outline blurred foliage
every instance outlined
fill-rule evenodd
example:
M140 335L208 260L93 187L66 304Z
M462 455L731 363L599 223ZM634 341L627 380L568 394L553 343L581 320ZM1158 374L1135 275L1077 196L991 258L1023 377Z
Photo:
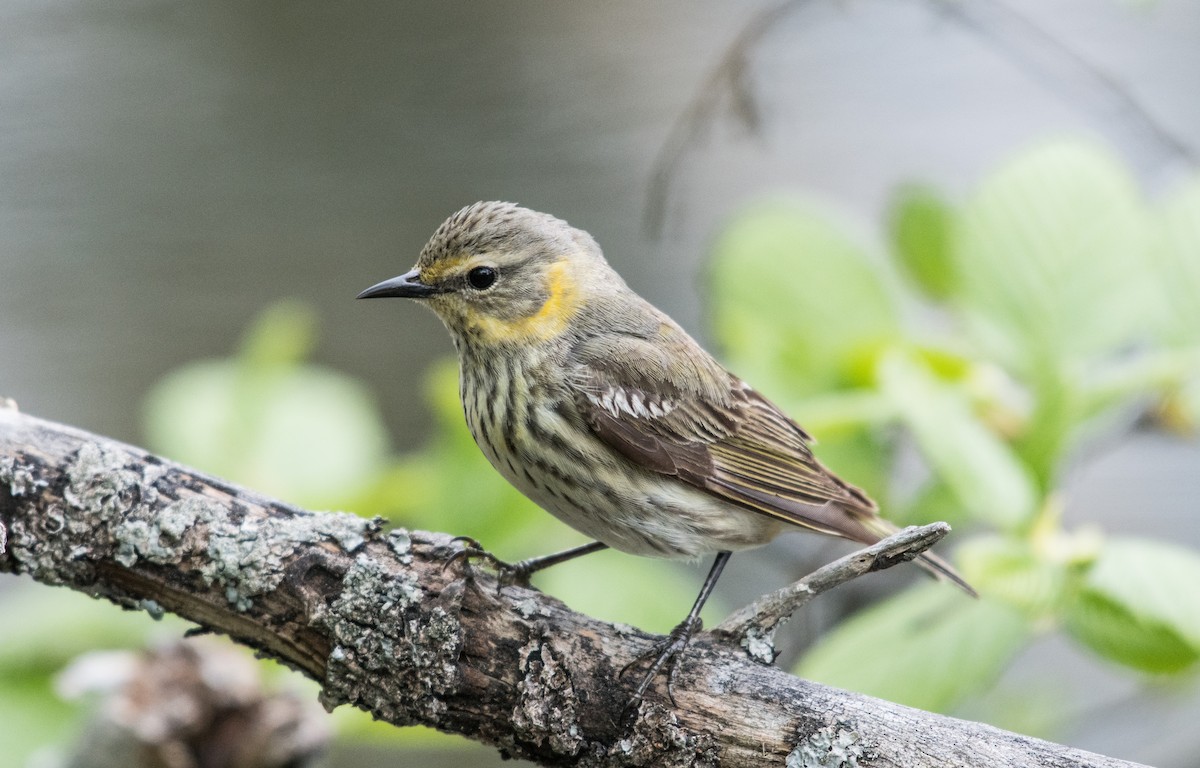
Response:
M146 399L145 420L148 445L176 460L309 508L326 508L346 502L347 489L361 488L372 483L387 462L387 437L374 398L361 383L345 375L304 363L314 343L315 320L308 306L288 300L268 308L245 335L237 357L197 361L177 369L160 382Z
M897 192L888 218L890 247L884 257L862 246L826 212L804 201L770 202L746 210L728 226L714 249L714 325L730 366L784 403L822 440L819 453L842 474L864 483L896 520L915 522L941 516L956 524L960 568L984 597L975 602L934 587L913 588L853 617L822 638L796 666L807 677L940 712L970 705L1033 638L1062 630L1082 648L1118 665L1159 675L1193 672L1200 654L1200 606L1191 586L1200 582L1200 553L1177 546L1061 526L1063 468L1080 460L1081 446L1144 413L1165 428L1192 434L1200 411L1200 176L1157 205L1143 201L1125 166L1101 148L1083 141L1060 140L1034 147L999 165L960 206L927 187L911 186ZM881 472L908 446L916 446L928 477L917 493L899 494ZM839 460L845 442L878 470L860 475ZM897 323L898 315L926 322ZM770 280L735 279L766 274Z
M860 691L869 690L873 695L932 711L946 711L965 696L986 691L1000 675L1014 654L1027 644L1033 628L1020 612L996 600L965 600L961 594L937 584L923 584L861 612L842 623L836 632L837 642L821 642L808 653L802 663L802 674L819 679L822 674L836 674L838 686Z
M796 667L807 677L933 710L988 711L983 695L1022 648L1051 632L1065 632L1084 650L1121 666L1162 677L1194 670L1200 654L1200 554L1177 546L1062 527L1062 472L1085 441L1121 422L1113 416L1147 412L1161 427L1190 435L1200 419L1200 177L1154 206L1142 200L1126 169L1102 149L1084 142L1061 141L1038 146L1001 164L961 206L920 185L898 190L887 220L890 249L876 254L835 213L800 200L771 201L750 208L730 222L713 247L709 292L714 334L728 364L821 437L821 459L873 494L896 522L952 521L960 569L983 596L976 602L940 585L922 584L852 617L818 642ZM231 358L190 363L163 379L146 400L147 435L152 450L306 507L351 509L408 526L471 535L504 559L517 560L582 543L581 537L539 510L488 467L463 423L453 360L432 368L424 392L436 426L423 449L398 457L390 450L374 398L355 379L305 362L316 337L312 313L290 301L265 310ZM0 766L21 765L32 747L60 740L72 724L72 710L51 693L50 676L78 652L144 642L152 622L79 597L29 586L4 597L37 604L4 609L29 618L21 630L0 635L0 718L24 725L13 730ZM540 588L593 615L665 632L693 598L697 579L657 561L604 551L537 575ZM426 730L383 727L344 707L337 714L344 735L452 745L458 741ZM925 465L920 488L901 490L891 472L901 452L914 445Z

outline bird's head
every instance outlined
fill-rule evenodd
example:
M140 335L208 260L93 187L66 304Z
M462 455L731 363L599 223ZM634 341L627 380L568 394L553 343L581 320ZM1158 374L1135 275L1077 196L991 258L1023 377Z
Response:
M479 202L456 212L441 225L423 249L415 267L407 273L375 285L362 292L357 298L396 297L420 299L435 311L454 335L476 344L492 345L527 344L559 337L569 328L587 294L621 281L604 261L595 241L587 234L552 216L503 202Z

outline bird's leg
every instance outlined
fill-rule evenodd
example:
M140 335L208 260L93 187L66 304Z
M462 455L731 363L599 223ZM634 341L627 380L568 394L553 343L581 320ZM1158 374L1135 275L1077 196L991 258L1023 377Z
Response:
M484 549L478 541L470 537L460 536L451 540L464 543L463 548L454 552L447 561L445 568L456 560L477 558L483 560L498 572L498 580L501 585L510 584L528 585L529 579L534 573L569 560L607 548L606 544L596 541L553 554L523 560L513 564L506 563Z
M667 692L673 706L677 706L674 698L673 687L674 677L679 656L686 647L693 633L702 627L702 622L699 615L703 606L711 594L731 554L728 550L716 554L713 564L687 617L666 636L659 641L646 653L633 660L620 671L621 678L634 665L645 659L653 657L653 660L627 706L627 710L636 710L657 674L665 667L667 674Z
M526 559L500 569L503 578L508 579L510 583L527 584L532 574L558 564L608 548L608 545L598 541L593 542L548 555Z

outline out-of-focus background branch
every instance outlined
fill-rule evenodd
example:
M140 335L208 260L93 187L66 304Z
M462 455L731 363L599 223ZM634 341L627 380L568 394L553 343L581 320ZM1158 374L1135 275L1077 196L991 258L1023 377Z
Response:
M333 10L316 3L66 3L0 3L0 366L0 389L27 410L141 444L299 504L386 515L398 523L472 535L509 560L579 543L579 538L524 501L487 467L462 427L444 332L428 313L352 302L361 287L405 269L441 218L474 199L506 198L555 213L594 233L626 280L692 330L817 435L826 462L876 495L899 524L949 518L956 530L944 545L984 598L956 603L893 572L817 599L781 635L782 665L816 679L1166 768L1195 763L1200 609L1187 586L1199 580L1197 330L1200 326L1200 185L1193 162L1200 144L1200 8L1190 2L960 2L627 3L572 7L530 2L369 3ZM50 679L79 653L178 635L182 628L4 579L0 602L30 619L0 630L0 766L62 751L83 712L54 695ZM702 572L604 552L540 575L538 586L591 614L662 632L687 608ZM387 730L339 713L330 765L409 761L488 765L496 758L434 733ZM731 610L845 552L840 543L792 535L759 552L735 558L707 618L710 627Z

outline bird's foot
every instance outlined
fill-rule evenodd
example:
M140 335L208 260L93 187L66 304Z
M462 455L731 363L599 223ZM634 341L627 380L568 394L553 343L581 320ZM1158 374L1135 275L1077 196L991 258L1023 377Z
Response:
M647 671L627 705L626 712L636 712L649 688L660 671L665 671L667 680L667 693L672 705L678 707L674 695L674 680L680 655L687 646L693 634L703 626L699 616L686 619L678 625L666 636L657 641L647 652L641 655L622 668L619 677L623 677L631 668L645 660L652 659Z
M467 536L456 536L451 541L464 545L450 555L443 567L447 568L457 561L465 561L468 565L474 560L479 560L497 573L497 589L510 585L528 586L530 576L534 569L527 567L531 561L523 561L513 564L505 562L488 551L474 538Z

